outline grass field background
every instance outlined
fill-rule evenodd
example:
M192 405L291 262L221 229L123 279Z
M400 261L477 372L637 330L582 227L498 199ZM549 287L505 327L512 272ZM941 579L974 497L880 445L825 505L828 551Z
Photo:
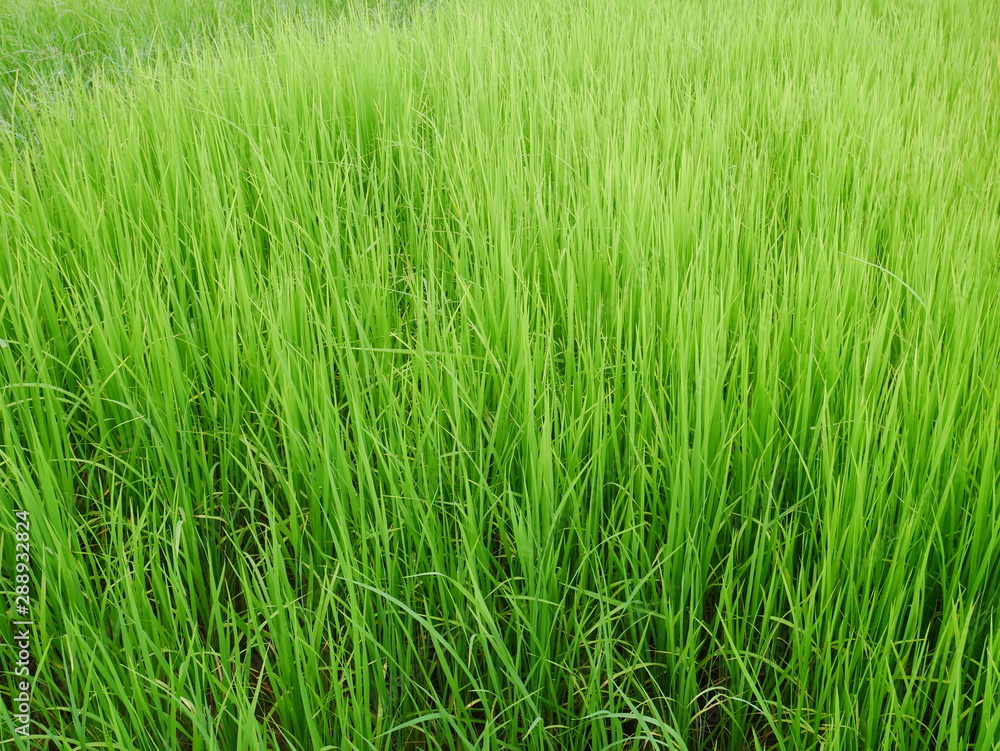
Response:
M13 509L31 512L36 673L33 706L35 748L254 751L261 749L775 749L987 751L1000 745L1000 398L1000 9L972 0L671 0L446 0L404 7L133 0L3 0L0 10L0 464L2 566L13 570ZM10 685L4 678L1 747L13 747Z

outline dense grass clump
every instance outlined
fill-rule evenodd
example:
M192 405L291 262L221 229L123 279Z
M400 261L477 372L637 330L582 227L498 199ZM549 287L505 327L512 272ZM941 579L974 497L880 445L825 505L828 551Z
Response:
M11 508L31 511L37 666L33 709L38 748L207 749L777 749L986 751L1000 745L1000 458L1000 155L1000 12L989 3L890 1L449 0L411 13L254 8L259 24L241 22L237 3L168 4L123 0L121 23L78 16L94 58L58 78L42 64L0 128L0 474L4 567L13 560ZM0 44L0 60L40 60L46 3L29 2ZM118 58L108 28L149 46ZM177 11L172 36L142 36L163 13ZM81 58L64 29L52 53Z

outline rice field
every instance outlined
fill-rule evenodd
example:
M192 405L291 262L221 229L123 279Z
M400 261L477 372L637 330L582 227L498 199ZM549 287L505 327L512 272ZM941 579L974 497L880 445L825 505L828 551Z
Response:
M332 0L0 0L0 562L5 600L0 688L0 748L219 751L463 750L993 751L1000 738L1000 6L968 0L439 0L381 5ZM21 585L30 591L30 735L23 735L18 664Z

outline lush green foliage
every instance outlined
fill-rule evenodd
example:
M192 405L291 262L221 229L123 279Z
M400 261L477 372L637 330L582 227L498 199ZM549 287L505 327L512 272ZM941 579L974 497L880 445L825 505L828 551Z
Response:
M35 717L54 748L235 749L995 749L1000 742L1000 499L997 492L1000 421L1000 156L1000 12L988 2L887 0L447 1L408 16L254 11L242 23L238 3L169 5L131 0L117 22L47 21L51 3L4 15L0 60L20 73L7 89L12 114L0 132L0 370L4 568L10 569L13 506L32 512L38 632ZM61 77L43 64L42 28L74 62ZM166 6L180 14L169 35L150 32ZM77 33L95 33L83 64Z

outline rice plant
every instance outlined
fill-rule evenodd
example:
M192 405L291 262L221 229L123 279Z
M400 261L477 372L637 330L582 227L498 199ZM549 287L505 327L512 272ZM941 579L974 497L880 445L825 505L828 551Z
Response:
M13 604L16 511L30 513L33 611L31 740L15 733L15 678L1 682L3 747L211 751L425 749L986 751L1000 746L1000 456L1000 9L966 0L545 0L440 0L408 8L308 2L269 4L25 0L0 12L7 113L0 127L0 566Z

